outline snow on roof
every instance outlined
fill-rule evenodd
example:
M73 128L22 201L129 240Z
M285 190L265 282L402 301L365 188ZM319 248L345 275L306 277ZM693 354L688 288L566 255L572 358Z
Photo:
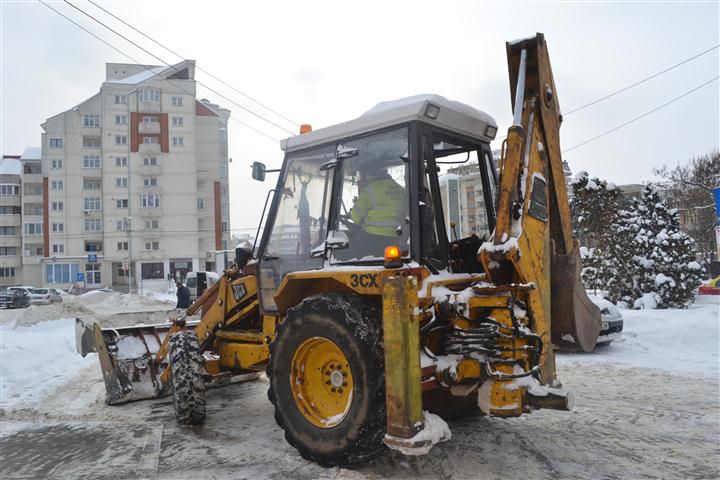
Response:
M458 102L449 100L439 95L423 94L380 103L357 118L352 120L282 140L281 147L286 152L316 146L392 126L419 120L489 143L494 138L486 135L487 127L492 126L497 131L497 124L489 114ZM438 110L432 114L428 110L432 104Z
M154 77L168 70L172 70L174 71L173 67L163 66L154 66L142 72L120 79L110 79L104 83L125 84L132 85L141 83Z
M0 161L0 175L20 175L22 171L22 165L20 160L11 158L2 158Z
M41 147L27 147L24 151L20 159L21 160L41 160L42 158Z

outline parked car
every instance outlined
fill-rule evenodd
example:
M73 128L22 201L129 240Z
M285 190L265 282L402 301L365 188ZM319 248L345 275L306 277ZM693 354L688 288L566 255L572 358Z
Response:
M30 303L36 305L46 305L48 304L62 302L61 292L55 289L41 288L34 288L31 294L31 298Z
M27 308L30 304L30 294L23 288L11 287L0 292L0 307L7 308Z
M9 289L7 290L21 290L25 291L28 295L31 295L34 288L33 286L12 286L7 288Z
M219 275L214 272L197 271L199 272L188 272L185 282L190 291L190 297L191 301L194 301L201 296L206 289L211 287L219 281Z
M706 284L701 285L698 290L698 293L702 295L720 295L720 276L717 276Z
M620 337L623 329L623 321L622 316L616 305L609 301L594 295L588 295L591 301L597 305L601 312L602 326L600 334L596 346L607 346L614 340Z

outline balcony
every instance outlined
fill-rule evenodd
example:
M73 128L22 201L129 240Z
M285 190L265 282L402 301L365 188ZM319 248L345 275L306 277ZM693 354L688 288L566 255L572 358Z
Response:
M150 175L161 174L162 172L162 167L159 165L147 165L142 164L138 168L137 172L143 175Z
M160 134L161 130L159 122L140 122L138 126L138 132L141 134Z
M157 113L161 112L161 106L160 102L146 101L138 101L138 111L140 112L153 113Z
M158 144L151 144L141 143L138 148L140 154L157 154L161 153L160 145Z

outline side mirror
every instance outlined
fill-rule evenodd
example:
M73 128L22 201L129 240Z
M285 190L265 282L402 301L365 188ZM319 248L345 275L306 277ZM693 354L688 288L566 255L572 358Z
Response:
M252 177L253 179L261 182L265 180L266 171L266 167L263 163L257 162L252 163Z
M252 257L252 253L249 248L237 246L235 250L235 262L240 270L244 268Z

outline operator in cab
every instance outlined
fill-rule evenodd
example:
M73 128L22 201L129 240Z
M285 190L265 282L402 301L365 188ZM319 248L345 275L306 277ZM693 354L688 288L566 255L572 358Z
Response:
M377 257L382 257L386 246L397 243L398 231L405 223L404 205L406 192L390 175L387 169L382 166L376 166L372 169L369 164L360 174L359 188L358 195L350 212L352 221L360 229L356 234L355 241L363 245L365 250Z

